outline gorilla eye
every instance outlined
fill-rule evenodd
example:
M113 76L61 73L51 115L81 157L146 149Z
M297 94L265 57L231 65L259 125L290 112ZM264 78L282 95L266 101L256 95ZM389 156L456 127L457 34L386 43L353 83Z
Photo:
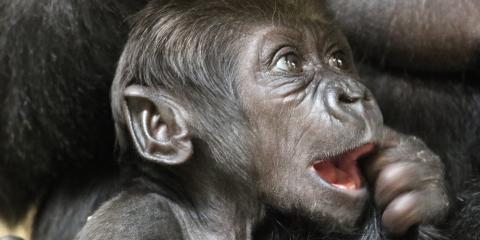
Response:
M340 70L346 70L349 68L348 59L347 55L342 51L341 50L335 52L329 57L328 62L329 65Z
M296 73L301 72L301 61L298 55L297 55L293 53L289 53L280 57L276 62L274 68L274 70L284 72L294 72Z

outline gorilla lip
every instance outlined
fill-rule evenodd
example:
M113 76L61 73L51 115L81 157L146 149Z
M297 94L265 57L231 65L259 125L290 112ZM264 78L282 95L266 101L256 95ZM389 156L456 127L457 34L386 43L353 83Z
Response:
M370 153L374 150L375 146L373 143L368 143L328 159L318 161L313 164L313 167L318 175L325 181L337 188L345 190L354 190L362 188L362 179L360 171L357 163L360 158Z

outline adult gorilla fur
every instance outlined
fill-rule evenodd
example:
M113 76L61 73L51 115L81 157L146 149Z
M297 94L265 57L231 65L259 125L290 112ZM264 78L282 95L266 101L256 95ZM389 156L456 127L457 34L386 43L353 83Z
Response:
M38 208L33 235L33 239L71 239L96 207L116 192L120 184L119 170L113 159L114 136L111 120L108 93L115 66L128 32L127 18L143 7L146 1L108 0L66 1L42 0L3 0L0 4L0 103L0 215L14 225L19 220L31 204L36 203ZM468 62L453 54L460 60L449 62L448 68L441 68L446 64L431 57L426 59L427 64L412 65L411 58L401 61L401 57L391 51L397 45L386 45L378 51L371 51L378 28L367 28L371 23L363 13L373 11L340 1L326 2L347 34L361 64L358 68L366 84L374 93L382 110L386 124L402 132L419 136L445 161L452 192L457 200L448 222L437 231L421 231L422 239L440 239L439 235L428 235L433 232L452 239L478 239L480 226L478 221L480 201L478 195L480 191L480 161L477 151L480 141L480 89L474 79L479 79L480 74L474 70L478 63L479 49L470 49L473 55ZM270 219L258 231L259 237L266 231L273 238L312 238L315 234L315 224L279 213L272 213ZM363 231L363 239L384 239L376 221L372 220ZM388 8L414 10L420 5L392 6ZM408 49L414 57L417 49ZM382 4L375 2L372 8ZM274 228L274 232L263 230ZM357 1L365 6L365 1ZM378 20L378 16L369 16Z
M78 210L95 206L97 196L107 195L113 186L102 188L100 182L105 181L117 172L113 159L114 133L111 120L109 97L109 90L116 63L121 51L128 32L126 18L142 7L141 1L90 1L81 3L76 1L0 1L0 81L2 85L0 96L2 108L0 110L0 183L0 215L12 224L18 221L33 202L39 204L39 217L43 216L43 209L49 208L48 213L54 212L80 220L79 225L87 216L88 212L83 216L69 210L79 203ZM92 192L97 192L91 198L83 199ZM46 226L56 225L55 222L46 221ZM47 217L50 221L56 219ZM92 190L98 187L103 189ZM51 239L64 239L60 237Z

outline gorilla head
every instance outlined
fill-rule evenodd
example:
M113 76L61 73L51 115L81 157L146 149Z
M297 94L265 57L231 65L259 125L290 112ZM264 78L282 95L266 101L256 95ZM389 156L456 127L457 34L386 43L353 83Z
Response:
M205 166L186 169L179 175L191 177L190 181L200 181L199 172L204 168L214 168L235 179L237 184L248 186L250 194L257 195L268 204L287 209L296 208L320 219L341 222L343 226L352 226L361 213L368 195L357 165L358 158L372 151L382 136L382 117L376 104L367 89L358 82L349 47L343 35L319 12L311 12L303 5L279 4L274 8L258 9L256 4L222 6L216 2L202 4L184 12L182 17L174 16L177 12L167 7L157 10L152 9L139 25L148 26L148 30L134 31L122 59L113 90L113 101L117 127L121 130L128 129L138 151L144 158L170 169L190 161L202 161Z

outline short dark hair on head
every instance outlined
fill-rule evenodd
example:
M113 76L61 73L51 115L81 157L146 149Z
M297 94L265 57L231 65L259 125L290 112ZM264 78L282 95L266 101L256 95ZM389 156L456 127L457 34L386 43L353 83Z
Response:
M227 95L232 93L232 82L235 75L236 57L239 46L235 45L245 31L244 27L253 24L258 24L262 22L278 24L283 21L287 23L296 21L298 18L323 19L323 15L318 11L312 11L311 4L300 4L298 0L205 0L199 1L178 0L174 1L154 1L134 18L134 24L120 62L114 84L114 90L135 83L162 88L174 93L188 94L187 90L192 89L209 94ZM230 73L234 76L224 76Z

